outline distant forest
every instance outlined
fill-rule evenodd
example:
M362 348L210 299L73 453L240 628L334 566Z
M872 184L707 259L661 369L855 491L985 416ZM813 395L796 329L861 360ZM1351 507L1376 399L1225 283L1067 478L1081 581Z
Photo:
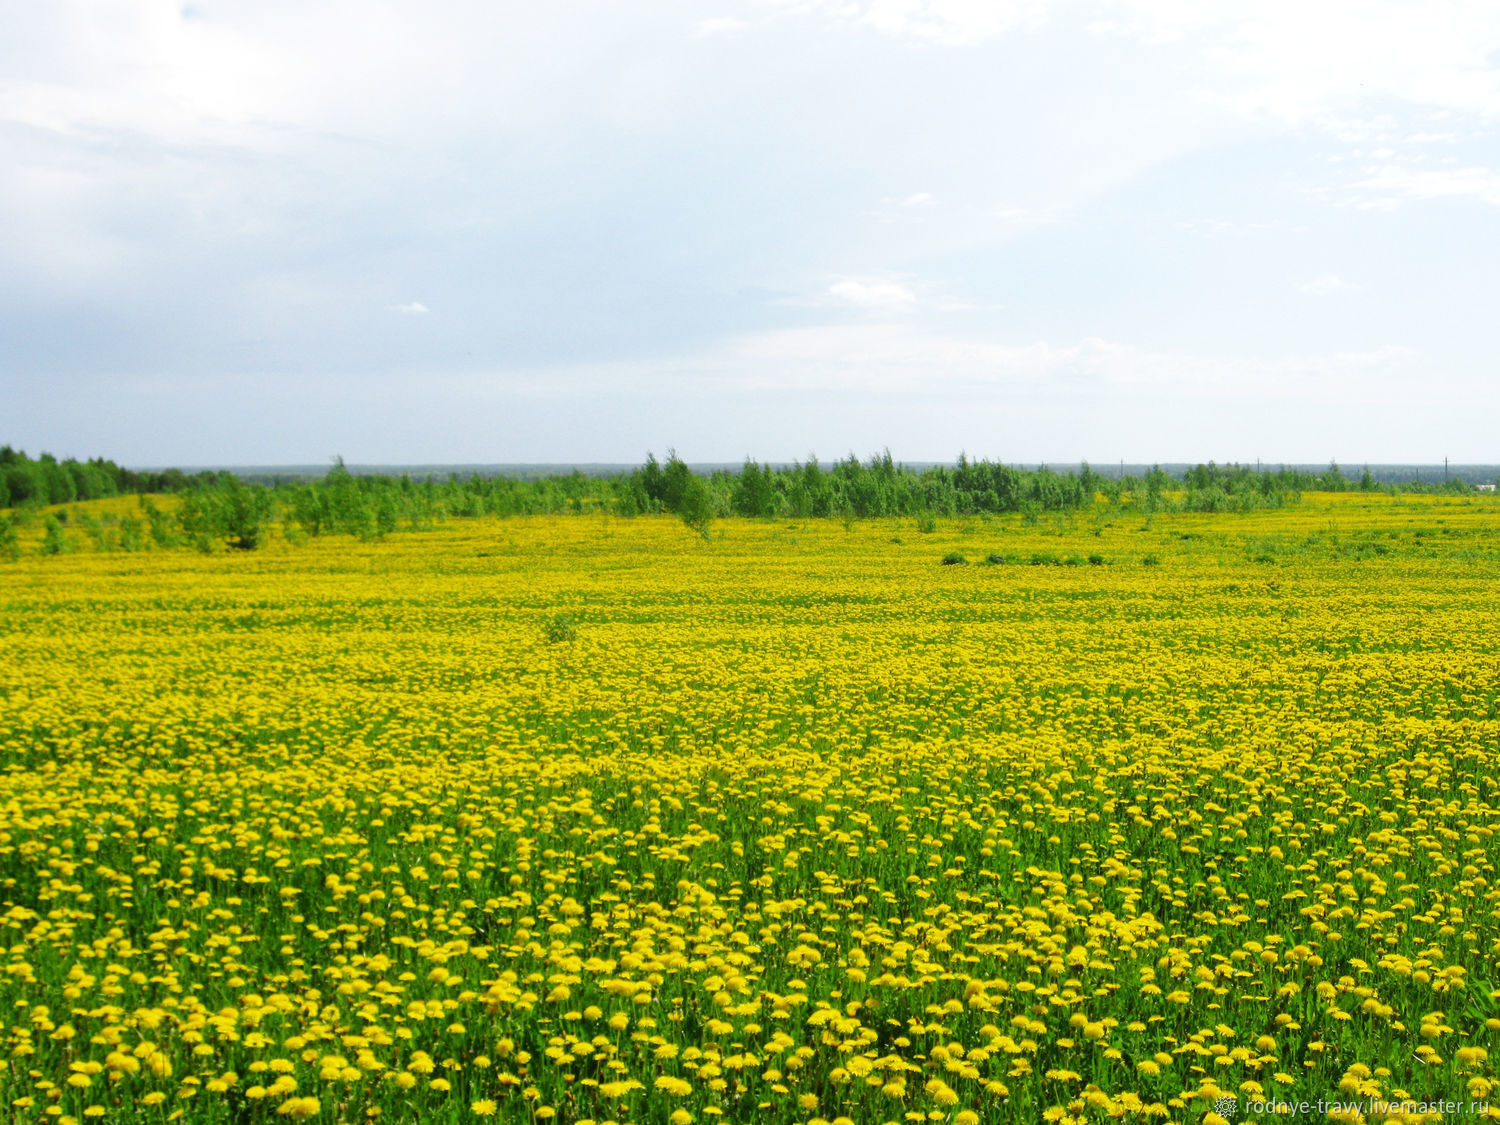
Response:
M669 512L701 532L719 516L867 519L1018 513L1028 518L1103 503L1145 511L1232 512L1281 507L1298 502L1303 491L1474 492L1476 487L1460 479L1379 483L1368 468L1351 480L1335 463L1320 472L1208 462L1174 476L1156 466L1138 476L1105 477L1084 464L1076 471L1033 470L961 456L955 465L908 467L886 453L867 459L769 465L747 460L740 469L697 473L672 452L663 463L652 454L637 468L598 477L572 473L524 479L503 476L354 474L340 460L322 477L249 483L231 471L134 471L101 458L83 461L36 457L0 446L0 508L18 509L21 520L34 508L130 494L142 495L141 517L126 516L113 529L88 516L84 526L100 548L174 545L255 547L273 519L296 536L339 534L373 537L454 518L600 511L626 517ZM177 493L181 499L170 516L144 498L151 493ZM58 517L48 516L47 535L65 545Z

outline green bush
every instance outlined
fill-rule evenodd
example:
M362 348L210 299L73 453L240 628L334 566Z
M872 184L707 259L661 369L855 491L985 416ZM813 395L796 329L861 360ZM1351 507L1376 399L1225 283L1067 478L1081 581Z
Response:
M138 518L132 515L126 515L120 519L118 531L119 535L119 544L122 550L129 552L137 552L145 549L147 545L146 532L143 524Z
M545 640L550 644L571 642L577 639L578 631L575 621L569 614L556 614L546 620L543 625L542 629Z
M19 559L21 552L19 540L14 521L9 517L0 515L0 559L11 561Z
M59 518L53 514L49 514L44 517L43 528L43 539L39 549L43 555L55 555L66 553L70 548L70 543Z
M941 564L945 566L958 565L967 565L967 560L962 554L955 552L951 552L942 557Z
M172 517L167 513L156 507L154 503L145 496L141 496L138 501L140 507L146 519L151 539L155 546L162 548L171 548L177 544L177 536Z

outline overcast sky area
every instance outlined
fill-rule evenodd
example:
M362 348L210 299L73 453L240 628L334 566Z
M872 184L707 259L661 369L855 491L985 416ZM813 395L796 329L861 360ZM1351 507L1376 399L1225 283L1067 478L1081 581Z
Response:
M135 465L362 463L635 461L673 446L688 460L832 458L886 448L907 461L979 456L1015 461L1500 461L1495 311L1500 305L1500 4L1158 0L1065 3L940 0L583 4L51 0L0 6L0 443Z

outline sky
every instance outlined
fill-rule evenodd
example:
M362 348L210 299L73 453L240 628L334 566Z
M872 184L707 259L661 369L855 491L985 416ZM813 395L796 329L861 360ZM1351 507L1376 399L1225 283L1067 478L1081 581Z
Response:
M743 3L310 0L54 0L0 6L0 444L137 465L376 463L633 462L671 448L690 461L865 456L885 448L904 460L1109 461L1500 462L1495 316L1500 298L1500 5L1483 2L1309 0L751 0Z

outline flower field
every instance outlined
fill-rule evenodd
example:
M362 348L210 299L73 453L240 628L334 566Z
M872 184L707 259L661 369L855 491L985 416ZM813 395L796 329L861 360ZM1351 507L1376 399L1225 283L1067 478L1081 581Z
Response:
M0 1121L32 1121L759 1122L1243 1121L1260 1101L1340 1101L1314 1119L1456 1120L1500 1099L1500 597L1500 502L1345 493L1262 514L972 519L920 535L909 521L721 522L708 543L666 517L471 520L364 544L345 537L229 554L73 554L0 565Z

